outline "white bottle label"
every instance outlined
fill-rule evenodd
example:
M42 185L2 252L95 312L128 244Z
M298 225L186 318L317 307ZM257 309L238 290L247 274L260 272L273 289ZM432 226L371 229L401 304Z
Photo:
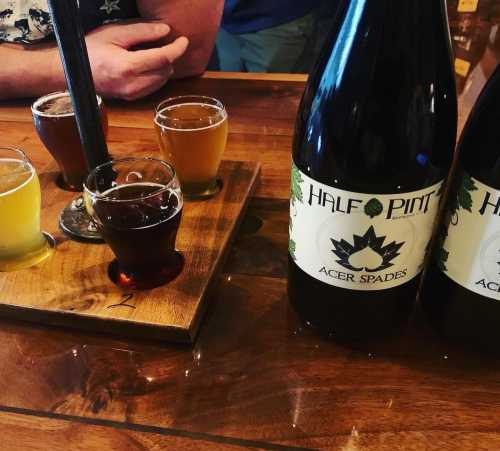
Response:
M443 245L435 254L434 258L438 266L447 276L460 285L473 292L492 299L500 300L500 191L491 188L466 174L464 174L455 200L451 203L450 208L451 219Z
M340 190L313 180L292 165L292 186L290 212L290 230L289 251L296 264L309 275L327 284L353 290L383 290L401 285L411 280L421 272L426 251L429 245L442 187L442 182L422 190L388 195L371 195Z

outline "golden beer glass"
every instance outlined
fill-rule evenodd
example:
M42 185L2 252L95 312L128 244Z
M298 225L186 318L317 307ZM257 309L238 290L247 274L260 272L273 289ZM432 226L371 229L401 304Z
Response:
M183 192L186 197L197 198L210 197L217 193L221 187L217 178L217 174L226 144L228 132L228 124L227 113L224 106L219 100L204 96L180 96L167 99L156 107L154 120L162 157L174 167L180 181Z
M25 154L19 149L4 147L0 147L0 271L12 271L29 267L40 262L50 255L52 247L40 228L41 195L39 179L33 166Z

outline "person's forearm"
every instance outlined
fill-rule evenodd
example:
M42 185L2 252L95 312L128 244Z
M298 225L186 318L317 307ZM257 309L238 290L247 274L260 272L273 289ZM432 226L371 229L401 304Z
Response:
M219 28L223 7L224 0L139 0L137 2L140 14L144 18L162 21L172 28L170 39L180 36L187 36L190 42L188 50L184 56L178 59L174 65L174 78L201 74L205 70L214 47L215 37Z
M65 80L57 48L55 45L38 45L30 47L25 47L21 45L2 43L0 46L0 99L20 97L31 97L38 96L59 90L65 89Z
M217 0L193 0L186 2L187 6L182 17L185 20L180 20L174 29L174 33L187 36L190 41L190 45L185 56L174 63L174 73L173 78L179 78L201 74L205 71L213 51L217 32L219 28L223 9L223 1Z

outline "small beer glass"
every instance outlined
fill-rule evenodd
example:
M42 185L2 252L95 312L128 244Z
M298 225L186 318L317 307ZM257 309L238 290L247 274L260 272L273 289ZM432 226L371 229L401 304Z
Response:
M61 174L60 184L64 189L72 191L82 191L85 179L88 174L88 170L84 155L69 92L65 91L49 94L38 99L32 104L32 113L35 127L41 140L58 164ZM108 128L107 113L101 98L97 96L104 134L106 136Z
M0 271L11 271L26 268L41 262L52 253L52 247L45 235L41 232L40 225L41 198L40 183L34 168L24 152L16 148L0 147Z
M183 258L175 249L175 241L181 218L183 205L183 199L178 179L172 166L161 160L149 158L125 158L106 163L95 168L89 175L84 186L85 205L89 214L93 217L101 234L116 256L116 260L109 266L109 275L112 281L121 287L133 289L146 289L162 285L176 277L182 268Z
M41 140L57 163L61 172L58 178L58 185L65 190L80 192L83 190L83 184L89 172L82 147L70 95L66 91L49 94L38 99L32 104L32 114L35 127ZM82 196L78 196L63 211L60 218L60 226L68 234L76 239L94 241L103 240L85 209ZM106 109L102 100L98 95L97 100L101 115L101 119L104 135L107 136L108 124Z
M181 96L167 99L156 107L154 120L162 157L176 168L183 192L186 197L199 198L210 197L217 193L221 185L217 179L217 174L226 144L228 132L228 122L227 113L224 106L218 99L202 96Z

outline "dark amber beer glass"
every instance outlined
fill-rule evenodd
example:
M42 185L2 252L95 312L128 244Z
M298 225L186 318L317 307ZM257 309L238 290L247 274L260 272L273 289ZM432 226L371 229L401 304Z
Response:
M41 140L58 164L61 171L62 180L60 181L63 188L73 191L82 191L84 179L88 175L88 171L82 148L70 97L68 92L56 92L42 97L35 101L32 107L33 120L39 136ZM98 104L100 109L103 129L105 135L107 134L108 124L106 111L102 100L98 95Z
M103 238L113 251L118 259L110 265L109 273L112 280L121 287L136 289L153 288L171 280L179 273L182 266L182 257L175 249L175 241L182 214L183 200L178 179L172 166L161 160L149 158L125 158L100 165L89 174L84 187L84 197L87 211L94 219Z
M192 197L205 197L213 195L218 191L217 174L226 143L228 131L228 125L227 114L223 104L219 100L203 96L181 96L168 99L158 105L155 112L155 125L163 158L175 167L184 195Z

